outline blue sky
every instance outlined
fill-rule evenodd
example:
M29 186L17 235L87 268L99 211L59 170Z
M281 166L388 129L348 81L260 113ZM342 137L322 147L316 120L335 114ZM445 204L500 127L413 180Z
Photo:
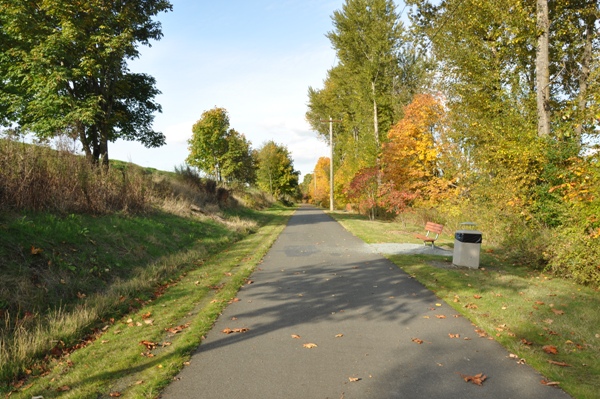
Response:
M157 79L157 87L163 93L156 99L163 107L163 114L156 114L154 128L167 136L167 144L157 149L147 149L138 143L119 141L109 146L109 153L112 159L118 159L163 170L170 170L183 164L188 154L187 141L191 136L191 127L201 116L202 112L216 106L228 109L231 127L244 134L251 141L254 149L269 140L285 145L291 152L295 168L304 175L311 172L319 157L329 155L328 145L318 139L305 120L308 86L321 88L328 69L335 65L335 54L325 34L332 29L331 16L335 10L341 9L344 0L200 0L171 0L174 11L157 16L162 24L164 37L149 48L142 48L142 57L130 64L131 71L148 73Z

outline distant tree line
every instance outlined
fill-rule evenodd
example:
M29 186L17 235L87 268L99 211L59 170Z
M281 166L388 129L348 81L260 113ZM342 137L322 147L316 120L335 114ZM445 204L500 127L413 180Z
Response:
M202 113L201 117L192 127L193 134L189 141L189 154L186 160L187 164L198 169L217 182L250 185L256 185L261 189L277 197L287 196L296 198L299 194L298 181L299 172L294 169L291 155L285 146L278 144L273 141L267 141L257 149L252 149L251 142L247 140L243 134L230 127L229 113L223 108L216 107Z

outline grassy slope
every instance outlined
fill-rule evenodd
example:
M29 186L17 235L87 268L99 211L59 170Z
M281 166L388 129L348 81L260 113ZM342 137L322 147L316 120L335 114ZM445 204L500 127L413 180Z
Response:
M391 260L408 273L412 275L458 311L517 356L538 370L550 381L559 382L561 387L577 399L597 399L600 381L600 296L597 289L576 284L570 281L551 277L539 271L533 271L516 264L506 263L499 251L484 246L481 256L480 269L451 268L451 257L413 256L389 256ZM335 217L350 231L369 243L398 242L418 242L410 233L422 230L422 226L404 226L398 223L380 222L370 222L360 216L336 213ZM446 234L436 245L453 246L453 236ZM558 354L548 354L542 349L549 344L557 348ZM567 363L568 367L549 362Z
M0 309L19 314L18 322L25 326L39 325L45 330L38 352L51 349L56 354L34 364L29 353L21 362L1 364L4 378L18 370L31 376L20 381L11 397L28 397L40 395L46 397L109 397L110 392L123 391L125 397L154 397L183 364L228 300L232 298L284 226L290 210L280 208L262 212L242 211L229 215L233 223L227 224L210 218L192 219L161 213L133 216L116 215L99 217L76 215L61 217L46 214L0 215L0 257L4 274L0 291ZM92 334L85 348L70 352L86 334ZM143 340L162 344L150 350L138 343ZM177 334L168 333L165 329L187 325ZM15 346L25 347L29 344L24 340ZM3 390L14 390L12 386L5 385Z

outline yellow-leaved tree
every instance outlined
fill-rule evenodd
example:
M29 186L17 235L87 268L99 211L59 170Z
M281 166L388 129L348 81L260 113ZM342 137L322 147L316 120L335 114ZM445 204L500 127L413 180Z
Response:
M394 190L403 193L409 193L420 201L438 201L452 193L452 186L451 177L444 173L443 163L446 151L450 149L451 144L446 138L444 121L445 113L441 100L430 94L420 94L415 96L413 100L404 110L404 118L394 125L388 134L388 142L383 145L382 155L384 180L392 186Z
M329 178L330 170L330 159L327 157L320 157L317 162L314 171L312 184L309 188L309 194L312 198L314 204L324 206L329 203L329 187L330 176Z

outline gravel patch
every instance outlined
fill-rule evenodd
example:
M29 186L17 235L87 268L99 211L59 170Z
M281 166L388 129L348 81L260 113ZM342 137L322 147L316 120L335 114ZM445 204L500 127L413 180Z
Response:
M406 243L379 243L377 244L371 244L370 247L375 251L382 254L405 255L417 254L428 255L451 256L454 251L438 247L431 247L431 245L427 245Z

